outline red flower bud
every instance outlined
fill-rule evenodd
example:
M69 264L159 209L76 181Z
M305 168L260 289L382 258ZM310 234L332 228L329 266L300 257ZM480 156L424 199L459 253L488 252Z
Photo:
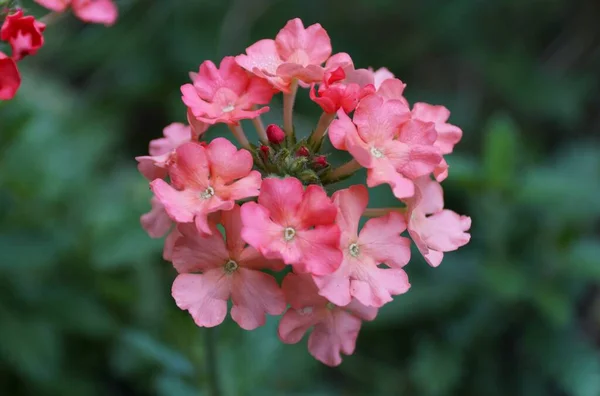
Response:
M271 124L266 128L266 132L269 142L273 144L278 144L282 143L285 139L285 133L278 125L274 124Z
M264 157L264 158L268 158L270 152L270 148L269 147L265 145L261 145L259 149Z
M313 165L317 167L322 168L326 167L329 165L327 161L325 156L321 155L322 156L316 156L313 160Z
M309 150L304 146L301 146L296 152L296 156L303 157L308 157L310 154Z

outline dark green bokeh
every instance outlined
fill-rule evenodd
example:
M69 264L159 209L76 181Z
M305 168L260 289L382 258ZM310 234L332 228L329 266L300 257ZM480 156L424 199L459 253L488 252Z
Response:
M175 271L161 259L161 241L149 239L139 226L139 215L149 209L148 183L137 173L133 156L145 154L149 140L160 135L166 123L185 120L179 87L203 60L238 54L258 38L273 37L289 18L300 16L307 24L319 22L329 31L335 51L350 52L358 67L386 66L407 84L407 99L446 105L452 112L451 122L462 127L465 136L450 159L450 177L444 184L447 207L473 217L472 242L460 251L447 254L440 268L430 269L416 253L408 268L412 290L383 308L375 322L364 324L355 353L333 370L311 359L305 343L283 346L276 337L276 317L254 333L241 330L229 319L216 330L217 370L222 395L549 395L600 396L600 288L600 110L600 3L594 0L414 1L382 0L277 0L194 1L188 0L118 0L121 17L113 28L80 24L69 14L47 29L45 48L20 64L25 82L15 101L0 103L0 395L209 395L203 333L184 312L177 309L169 293ZM305 133L317 122L318 109L301 90L297 108L296 127ZM375 207L393 204L388 188L378 188L371 194ZM277 101L266 120L281 120ZM28 3L35 15L43 15L43 10Z

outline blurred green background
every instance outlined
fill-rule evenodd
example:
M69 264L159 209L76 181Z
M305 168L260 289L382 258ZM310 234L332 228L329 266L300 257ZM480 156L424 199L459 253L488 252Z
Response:
M46 30L46 46L35 56L20 62L24 83L14 101L0 103L0 395L210 395L208 373L215 369L222 395L499 395L600 396L600 29L600 4L597 0L410 1L388 0L236 0L232 1L170 0L117 0L121 15L113 28L81 24L69 14ZM335 52L350 52L358 67L388 67L407 84L407 99L445 105L452 111L451 122L463 128L464 138L450 157L450 177L444 183L447 208L473 217L472 242L460 251L448 254L438 269L429 268L416 252L408 270L413 289L381 309L378 319L363 326L355 352L337 368L327 368L310 357L304 341L292 346L280 344L276 335L277 317L253 333L242 330L229 319L212 334L217 362L207 365L205 332L173 304L169 289L176 272L161 257L162 241L150 239L139 226L139 216L150 208L148 184L137 172L133 156L146 154L149 140L158 137L166 124L186 119L178 88L203 60L240 53L255 40L274 36L287 20L298 16L307 24L319 22L329 31ZM307 132L320 113L304 90L298 95L297 127ZM372 197L378 207L390 202L390 192L379 188ZM278 98L266 120L279 121ZM40 17L45 12L28 1L31 12Z

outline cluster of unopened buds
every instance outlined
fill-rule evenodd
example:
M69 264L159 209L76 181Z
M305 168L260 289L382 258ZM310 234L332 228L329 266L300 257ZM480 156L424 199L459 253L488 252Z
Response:
M265 324L266 315L281 315L277 333L284 343L298 343L309 330L308 350L316 359L332 367L341 363L341 354L353 354L362 320L374 320L379 308L411 287L404 266L410 261L411 239L401 235L405 230L427 262L434 267L440 264L444 254L468 243L471 219L444 208L441 182L449 173L444 157L462 137L461 129L446 122L450 113L445 107L416 102L411 108L402 93L406 85L387 70L356 69L348 53L333 54L329 36L318 23L305 28L299 19L292 19L273 39L263 39L248 47L245 54L224 58L218 67L211 60L201 63L198 73L191 73L192 83L180 87L189 125L174 123L164 129L164 137L150 142L150 155L137 157L139 171L150 181L152 210L140 219L150 237L166 236L163 255L178 271L171 293L180 309L188 310L198 327L212 327L224 322L231 300L231 317L242 329L251 330ZM313 131L304 138L293 126L293 104L298 87L308 88L310 98L324 110ZM393 208L369 208L368 187L387 184L400 204ZM260 118L275 93L283 93L283 124L264 127ZM327 138L335 149L349 152L353 159L337 168L331 165L322 151ZM207 128L218 123L226 123L242 149L223 137L205 141ZM356 185L330 193L336 184L362 168L366 168L366 185ZM251 119L260 141L257 146L249 142L239 121ZM278 271L286 271L280 286L273 274ZM362 217L370 218L360 229Z
M75 15L83 21L93 23L100 23L110 26L117 20L117 9L112 0L34 0L39 4L53 11L41 20L37 20L34 16L24 14L23 10L18 7L15 0L0 0L0 21L4 20L0 29L0 39L11 47L11 56L3 52L0 44L0 100L10 100L15 96L21 85L21 75L16 64L28 55L35 55L44 43L43 33L47 26L42 20L51 21L53 17L65 11L70 5Z

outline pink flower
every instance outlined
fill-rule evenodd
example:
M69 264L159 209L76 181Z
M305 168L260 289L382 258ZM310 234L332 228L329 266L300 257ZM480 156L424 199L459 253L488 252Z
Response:
M311 87L310 94L310 98L318 104L319 104L325 113L333 114L341 108L347 113L352 112L356 107L360 99L375 92L372 73L365 69L361 69L355 70L353 63L349 55L345 53L340 53L330 57L326 64L326 72L323 81L319 87L318 91L315 91L314 83Z
M436 133L433 124L409 119L410 113L407 106L400 100L386 100L377 94L363 98L354 114L353 123L345 113L338 111L338 119L334 120L329 129L329 135L332 143L337 149L349 151L360 165L368 169L367 176L367 186L372 187L382 184L389 184L396 198L405 198L414 195L413 179L431 173L440 162L442 158L437 147L433 145L436 139Z
M402 214L392 212L385 216L368 220L359 234L358 229L359 222L368 202L368 192L365 186L357 185L337 192L333 195L334 204L338 207L337 223L341 230L340 247L344 255L342 263L334 273L326 276L315 276L314 280L319 289L320 294L336 305L345 306L354 298L366 306L380 307L386 303L392 301L392 295L406 293L410 287L407 275L401 268L408 263L410 256L410 240L399 235L407 228ZM388 265L389 269L379 268L381 263Z
M472 224L469 216L462 216L450 210L443 209L443 194L441 186L436 181L432 180L427 175L415 181L417 187L415 196L407 201L408 208L407 212L408 232L428 264L436 268L442 261L444 252L454 251L469 242L471 236L467 232Z
M163 129L163 138L156 139L151 141L149 147L149 156L140 156L136 157L138 164L138 169L147 179L151 181L158 178L162 179L167 176L167 168L177 147L184 143L188 142L192 140L192 131L190 127L180 123L172 123Z
M290 273L284 278L282 287L286 300L291 306L282 317L279 324L278 333L282 342L289 344L298 343L309 329L313 328L308 340L308 349L311 355L323 363L330 366L337 366L342 362L341 353L349 355L354 352L357 337L363 320L373 320L377 314L377 308L367 307L354 300L350 304L343 307L335 306L317 293L318 289L309 276Z
M201 64L199 71L192 84L186 84L181 87L182 99L197 120L210 124L221 123L236 125L243 119L252 119L269 110L267 106L253 111L253 105L268 104L272 97L273 91L267 81L261 78L249 75L246 71L236 64L234 57L224 57L218 69L212 61L206 61Z
M0 52L0 100L9 100L13 98L21 85L21 77L14 59L7 57L4 53Z
M172 256L176 241L181 237L181 233L178 231L177 227L174 227L165 239L164 243L163 254L163 259L166 261L172 261Z
M91 23L98 23L110 26L114 24L118 16L118 12L117 8L112 0L34 0L39 4L48 9L58 12L64 12L70 4L71 5L76 16L83 21Z
M142 215L140 219L142 227L148 234L152 238L159 238L165 235L171 227L172 221L166 212L163 205L156 197L152 197L151 202L151 211Z
M283 293L273 277L260 271L264 269L281 270L284 264L279 261L267 260L252 247L248 247L240 237L241 227L239 206L235 206L231 211L221 213L221 223L225 229L226 241L214 225L212 234L207 236L200 235L192 224L180 224L179 229L182 235L176 242L172 257L173 264L179 273L173 284L172 294L179 308L188 310L197 325L201 327L213 327L223 322L227 312L227 302L231 297L232 303L231 316L243 329L251 330L265 324L266 314L279 315L285 310L286 304Z
M367 70L372 73L372 75L374 82L375 89L378 90L383 82L388 79L391 79L395 77L387 68L383 67L375 71L371 68Z
M246 149L237 150L233 144L224 138L216 138L206 148L195 142L185 143L177 148L175 161L169 167L169 175L171 179L171 186L162 179L156 179L150 183L151 189L164 206L166 211L173 220L179 223L195 222L199 232L211 234L212 230L209 226L207 217L211 213L223 210L231 210L236 200L251 197L258 195L261 182L261 176L259 172L252 170L253 163L252 156Z
M0 39L10 43L12 50L12 57L16 62L28 55L34 55L44 43L43 31L45 30L46 24L35 20L34 16L24 16L23 11L19 9L13 14L7 16L0 30Z
M419 120L427 122L434 122L437 133L437 138L434 145L440 149L441 154L448 154L452 152L454 145L458 143L462 137L462 130L456 126L446 123L450 115L450 111L445 106L436 106L425 103L415 103L412 112L412 117ZM432 171L437 181L442 182L448 175L448 165L444 158L441 163Z
M242 206L241 215L243 224L242 238L267 258L280 258L287 264L291 264L296 271L320 275L329 274L339 267L343 255L338 248L340 232L335 222L336 208L322 187L315 185L310 185L304 189L302 183L296 178L288 177L284 179L268 178L263 180L257 203L249 202Z
M275 40L264 39L257 42L246 49L246 53L236 57L236 62L242 67L258 76L267 79L276 89L289 93L292 80L297 79L305 83L319 82L323 77L323 69L321 65L329 58L332 49L330 39L327 33L320 24L314 24L305 29L303 23L298 17L289 21L286 25L277 35Z

